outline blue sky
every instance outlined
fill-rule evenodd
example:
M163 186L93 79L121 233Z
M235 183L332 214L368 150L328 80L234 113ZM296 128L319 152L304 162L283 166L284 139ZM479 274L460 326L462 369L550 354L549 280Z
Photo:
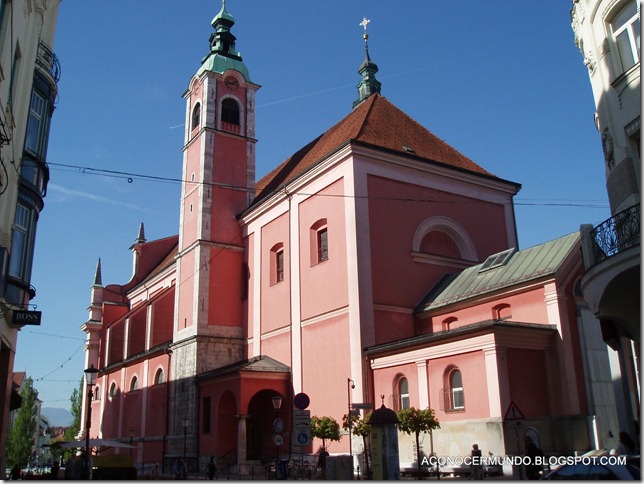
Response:
M593 123L594 105L587 72L575 43L569 15L571 1L549 0L528 9L511 0L370 1L228 0L227 5L236 22L233 31L252 80L262 86L256 97L257 172L258 178L350 113L360 75L356 72L364 57L361 20L369 17L369 53L378 66L383 95L429 130L498 177L523 184L515 200L520 248L526 248L578 230L582 223L596 224L609 217L600 140ZM148 241L178 233L180 183L132 176L138 173L177 181L181 175L185 89L207 51L212 19L220 9L220 0L112 0L108 2L67 0L61 3L54 47L62 68L57 108L53 116L48 158L52 175L38 227L32 283L38 292L33 302L43 314L42 326L21 329L14 369L32 375L44 406L69 408L69 398L84 370L84 335L79 328L86 320L96 262L101 257L104 284L128 282L132 271L131 246L143 221Z

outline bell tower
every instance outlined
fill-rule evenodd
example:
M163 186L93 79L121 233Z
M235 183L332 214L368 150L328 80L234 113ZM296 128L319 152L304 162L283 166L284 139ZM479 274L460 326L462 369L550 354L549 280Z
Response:
M186 104L179 242L177 261L177 281L172 352L173 374L173 434L183 434L182 418L196 423L198 406L194 376L241 360L244 356L245 334L243 327L243 306L245 279L243 237L236 216L247 207L254 196L255 176L255 95L260 86L251 82L248 71L235 47L236 38L231 31L234 21L223 0L221 9L211 22L214 30L210 37L208 54L201 60L201 66L191 80L184 97ZM189 427L188 435L197 430Z

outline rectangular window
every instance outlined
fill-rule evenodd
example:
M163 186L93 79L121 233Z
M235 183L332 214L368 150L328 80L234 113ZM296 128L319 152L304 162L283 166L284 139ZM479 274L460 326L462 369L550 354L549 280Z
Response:
M6 1L4 0L0 0L0 39L4 30L3 27L3 21L4 17L5 5Z
M462 387L456 387L451 389L452 393L452 406L451 408L455 410L464 409L464 395Z
M29 116L25 141L25 149L29 151L41 159L43 159L45 142L44 141L45 137L46 113L46 102L44 98L35 92L32 93Z
M270 285L274 285L284 281L285 273L284 262L285 264L284 251L284 243L278 243L271 249L270 254L270 273L269 275Z
M210 434L211 424L211 398L206 396L203 400L203 418L202 433L206 434Z
M285 251L281 250L277 252L276 253L276 282L280 282L284 281L284 252Z
M318 263L328 260L328 233L326 227L319 230L318 229L317 236L318 259Z
M10 259L9 264L9 275L26 282L30 282L30 274L31 270L33 245L32 241L35 235L35 228L33 225L33 211L19 203L16 207L16 211L14 225Z
M13 64L11 67L11 79L9 93L9 98L10 103L13 103L14 97L13 93L16 88L19 74L21 70L21 54L20 45L16 44L13 62Z
M629 69L639 61L640 39L640 21L638 12L636 2L632 1L627 4L614 18L610 25L614 41L617 47L621 69L621 73Z

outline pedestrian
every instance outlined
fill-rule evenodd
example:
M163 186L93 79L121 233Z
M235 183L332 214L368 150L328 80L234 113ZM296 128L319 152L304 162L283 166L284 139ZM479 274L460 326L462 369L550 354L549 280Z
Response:
M175 462L173 466L173 470L175 477L175 479L179 480L183 480L187 479L187 467L183 457L179 457Z
M628 433L622 430L619 434L619 441L616 453L616 455L635 455L635 443Z
M484 477L482 458L482 453L479 448L478 444L473 444L471 454L471 474L470 478L474 480L482 480Z
M155 463L154 467L152 468L151 475L151 479L155 480L158 479L159 475L159 463Z
M85 474L86 470L86 459L85 457L86 453L82 452L79 458L78 455L74 460L72 471L72 480L84 480L89 477Z
M211 456L210 461L207 467L207 475L210 480L213 480L216 474L217 467L214 458L214 456Z
M525 454L526 457L530 457L528 458L529 463L525 465L527 478L531 480L536 480L540 479L541 475L540 475L542 467L540 463L537 463L537 458L543 456L543 452L532 440L532 439L529 435L524 436Z
M21 475L21 471L19 466L16 463L11 470L10 477L11 480L20 480Z
M73 453L66 462L64 472L64 479L67 480L72 480L73 478L73 472L75 461L75 457Z
M55 480L58 479L58 475L60 468L60 466L58 460L56 460L53 465L51 470L51 474L50 478Z
M319 455L318 460L317 466L321 471L321 477L322 479L326 479L326 459L329 454L325 448L326 447L322 447Z

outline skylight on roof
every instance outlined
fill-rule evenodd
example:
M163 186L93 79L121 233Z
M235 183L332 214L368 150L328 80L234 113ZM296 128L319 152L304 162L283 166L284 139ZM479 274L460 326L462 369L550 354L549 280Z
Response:
M516 251L516 248L512 248L490 256L489 256L481 266L478 272L481 273L506 264L507 262Z

